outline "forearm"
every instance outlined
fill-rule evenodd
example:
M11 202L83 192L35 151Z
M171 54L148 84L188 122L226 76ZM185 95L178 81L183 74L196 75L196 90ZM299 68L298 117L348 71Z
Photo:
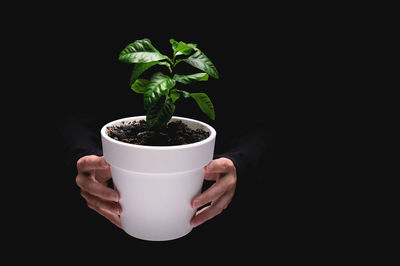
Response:
M72 116L63 120L60 126L61 137L62 147L62 151L66 168L74 174L76 170L76 163L78 159L86 155L102 155L101 144L99 134L96 134L95 126L92 122L90 118L84 117L86 118L80 117Z
M271 119L266 118L262 119L252 119L257 121L257 123L251 122L246 123L244 119L240 119L241 123L238 123L233 129L226 127L221 132L219 140L217 139L217 148L218 148L214 158L224 157L232 160L236 168L238 177L238 182L242 184L245 183L254 183L254 181L261 181L265 179L267 171L276 153L277 142L280 134L280 129L279 125ZM230 137L226 137L222 134L226 132L230 133ZM230 139L229 143L225 140Z
M271 136L270 131L266 130L257 130L241 137L234 142L230 149L225 152L215 155L215 158L224 157L231 159L234 163L239 172L245 171L250 168L254 168L259 166L266 157L267 153L266 154L268 144L269 144Z

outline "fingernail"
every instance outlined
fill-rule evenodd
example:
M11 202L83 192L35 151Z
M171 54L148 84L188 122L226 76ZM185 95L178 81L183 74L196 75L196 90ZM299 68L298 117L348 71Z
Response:
M119 199L119 194L118 193L114 193L115 202L119 202L120 198Z
M210 172L209 168L210 167L206 166L204 168L204 173L206 174Z

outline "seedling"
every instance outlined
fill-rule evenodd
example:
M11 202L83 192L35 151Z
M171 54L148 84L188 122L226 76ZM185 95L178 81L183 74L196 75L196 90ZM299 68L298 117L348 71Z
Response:
M173 115L175 110L175 102L182 97L185 98L193 98L199 107L210 119L215 120L215 111L212 103L209 97L204 93L191 93L185 90L175 88L176 82L186 85L195 82L207 81L209 76L218 79L219 75L217 69L211 61L202 51L197 48L197 44L181 42L169 39L172 46L173 54L172 59L167 56L160 53L151 43L150 39L142 39L134 42L125 47L119 55L119 60L126 63L133 63L134 65L130 80L130 86L133 91L137 93L143 94L144 102L144 107L146 111L146 125L148 129L157 129L166 125ZM182 62L184 62L204 72L195 73L188 75L180 75L175 73L175 66ZM161 65L166 67L169 71L168 75L161 72L157 72L152 75L149 80L140 78L143 72L155 65Z

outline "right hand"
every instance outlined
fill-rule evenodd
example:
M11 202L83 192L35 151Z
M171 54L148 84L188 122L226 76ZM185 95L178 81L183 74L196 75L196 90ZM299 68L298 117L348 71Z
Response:
M81 190L81 196L86 200L88 207L96 211L112 222L114 224L120 228L122 228L119 215L122 213L122 209L119 203L120 196L117 190L114 190L107 186L107 182L111 177L110 165L105 161L103 156L88 155L81 158L77 162L77 170L78 174L75 181Z

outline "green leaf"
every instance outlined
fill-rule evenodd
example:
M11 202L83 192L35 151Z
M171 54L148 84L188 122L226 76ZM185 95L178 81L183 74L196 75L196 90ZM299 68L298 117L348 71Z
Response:
M187 58L182 60L191 65L205 72L211 76L217 79L220 77L216 68L209 58L202 52L198 49L194 54Z
M195 81L207 81L208 79L208 74L206 73L197 73L195 74L187 75L183 75L175 74L173 77L174 80L184 84L189 84Z
M144 79L137 79L131 86L131 88L134 92L139 93L143 93L147 91L147 86L149 82L148 80Z
M172 73L171 64L165 61L160 61L162 62L158 62L158 65L163 65L167 67L169 69L170 73Z
M197 48L197 44L192 43L188 43L186 44L195 50L199 50Z
M180 94L176 91L171 91L170 96L174 104L180 97Z
M131 74L130 79L129 85L133 85L131 84L145 71L151 67L157 64L159 62L157 61L153 61L155 62L143 63L138 63L134 64L134 66Z
M187 98L191 97L189 92L182 90L176 90L179 92L183 95L184 98Z
M144 93L144 106L146 110L149 110L152 106L158 102L162 95L168 95L170 89L172 89L175 85L175 80L174 80L160 72L157 72L151 77L148 84L147 85L147 89Z
M179 43L175 40L171 38L170 41L170 42L172 46L172 48L174 52L175 55L176 52L175 51L178 44Z
M210 119L215 120L215 111L212 103L209 97L204 93L191 93L190 95L196 102L200 108Z
M169 96L162 95L154 106L153 106L147 111L146 118L146 124L149 129L156 129L166 125L171 118L175 110L175 106L172 100Z
M174 64L175 67L178 63L179 63L185 60L183 59L177 59Z
M166 56L161 54L151 43L149 39L141 39L143 40L138 40L130 44L124 48L121 52L119 56L119 60L123 62L130 63L146 63L155 61L159 61L165 59L170 59Z
M177 44L177 45L175 49L175 54L178 55L185 54L183 55L188 55L192 53L193 50L194 49L185 43L181 41Z
M155 65L163 65L167 67L171 73L172 71L171 67L169 63L164 61L153 61L155 62L142 63L138 63L134 64L133 70L131 75L130 77L130 81L129 85L133 85L131 84L145 71L151 67Z
M179 42L173 39L170 39L170 44L171 42L174 53L174 57L178 55L182 55L182 54L186 55L190 55L192 52L197 46L197 44L187 43L181 41Z

